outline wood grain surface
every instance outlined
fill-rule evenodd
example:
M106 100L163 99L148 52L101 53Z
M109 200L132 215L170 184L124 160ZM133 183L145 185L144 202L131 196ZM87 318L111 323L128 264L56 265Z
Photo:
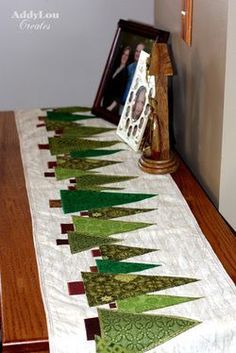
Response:
M44 351L48 353L48 337L44 310L42 302L32 236L32 229L30 213L26 191L22 164L20 155L19 142L16 130L14 114L9 112L0 114L0 228L1 232L0 241L1 296L1 310L3 338L3 353L18 352Z
M214 251L220 260L227 272L236 284L236 237L235 233L226 223L223 218L216 209L213 204L206 195L206 194L184 163L181 161L179 168L172 176L186 200L200 227L203 233L211 245Z
M13 353L29 352L48 353L48 337L45 316L40 290L32 236L32 229L31 220L20 153L19 145L13 112L0 113L0 227L1 231L0 242L1 297L1 316L3 336L3 353ZM173 174L173 178L182 192L206 237L232 279L236 282L236 235L224 221L185 165L181 162L178 171Z

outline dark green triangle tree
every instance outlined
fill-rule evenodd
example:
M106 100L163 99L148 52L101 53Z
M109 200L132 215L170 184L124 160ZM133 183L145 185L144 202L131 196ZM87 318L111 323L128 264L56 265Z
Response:
M48 111L47 113L47 117L49 120L64 121L74 121L83 120L92 119L95 117L91 115L81 114L73 114L76 113L68 110L66 111Z
M95 191L79 190L72 191L68 190L61 190L60 192L61 196L61 200L64 213L69 213L88 210L95 208L99 208L108 207L112 206L125 204L139 201L156 196L155 194L126 193L99 192Z
M90 150L78 151L74 151L70 152L71 159L72 158L79 158L96 157L108 155L114 154L119 152L123 150L121 149L104 149L100 150L96 149L92 149Z
M129 273L133 272L137 272L147 270L161 265L159 264L138 263L132 262L123 262L111 260L102 260L98 259L97 258L96 263L98 270L98 272L102 273L121 274Z

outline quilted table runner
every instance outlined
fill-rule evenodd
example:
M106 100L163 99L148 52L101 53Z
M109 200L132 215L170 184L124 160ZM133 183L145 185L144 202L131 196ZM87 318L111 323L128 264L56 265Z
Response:
M227 274L201 231L185 201L170 175L148 175L138 168L139 155L135 153L117 137L114 125L85 113L78 113L34 110L16 112L16 118L33 226L33 234L42 294L47 320L51 353L206 353L236 353L236 291L233 283Z

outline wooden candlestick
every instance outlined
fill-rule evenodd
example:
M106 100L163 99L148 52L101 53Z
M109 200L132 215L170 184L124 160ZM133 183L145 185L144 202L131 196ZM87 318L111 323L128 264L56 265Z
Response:
M150 137L149 146L145 148L139 162L139 166L143 171L154 174L164 174L174 172L178 166L178 160L175 154L170 150L169 135L169 120L168 97L168 76L173 76L173 71L167 45L163 43L154 43L152 49L150 65L149 71L149 75L155 75L155 98L150 100L151 109L150 118L151 121L150 126Z

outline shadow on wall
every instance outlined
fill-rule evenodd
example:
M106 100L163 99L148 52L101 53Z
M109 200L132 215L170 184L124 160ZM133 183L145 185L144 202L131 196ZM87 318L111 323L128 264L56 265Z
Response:
M190 168L198 178L198 181L204 185L204 182L198 172L200 167L201 143L201 131L203 127L201 119L202 115L200 108L204 106L205 102L204 103L206 93L201 88L206 86L201 81L205 78L201 69L201 64L197 53L190 58L186 58L184 65L178 67L178 71L175 77L174 98L174 115L175 113L174 121L174 125L176 140L176 147L179 152Z
M176 140L176 147L179 152L206 191L213 202L217 207L218 201L218 183L220 175L219 165L220 166L219 160L221 152L220 136L221 130L220 121L221 117L220 104L220 96L221 92L220 83L220 77L217 76L217 68L214 67L214 61L202 62L197 51L192 51L190 56L186 53L185 61L178 68L174 81L174 128ZM177 46L175 49L175 54L177 58L183 55L185 51Z

